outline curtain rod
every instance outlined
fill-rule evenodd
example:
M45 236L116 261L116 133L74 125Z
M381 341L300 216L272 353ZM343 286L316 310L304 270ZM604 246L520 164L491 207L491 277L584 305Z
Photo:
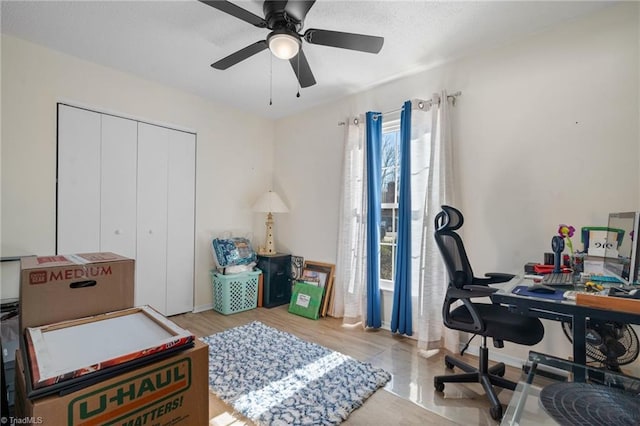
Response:
M452 94L447 95L447 99L452 100L452 105L455 106L456 98L462 95L462 91L458 91ZM416 100L418 103L420 109L424 109L424 105L428 105L429 107L434 103L433 99L425 101L420 100ZM374 116L375 118L386 115L402 111L402 107L400 108L380 113ZM346 121L337 122L339 126L346 125ZM354 119L354 124L357 124L357 118Z

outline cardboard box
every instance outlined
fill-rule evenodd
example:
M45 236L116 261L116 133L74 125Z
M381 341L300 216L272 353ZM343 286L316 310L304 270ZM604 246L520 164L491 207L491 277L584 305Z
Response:
M27 399L23 357L19 350L16 359L16 394L15 414L18 419L30 418L35 423L46 425L101 425L106 424L129 425L156 425L161 426L176 425L208 425L208 346L197 339L193 348L178 353L170 357L92 385L65 395L52 395L32 400Z
M22 336L25 328L38 326L134 307L134 260L111 253L95 253L38 257L26 257L21 259L20 290L20 335Z

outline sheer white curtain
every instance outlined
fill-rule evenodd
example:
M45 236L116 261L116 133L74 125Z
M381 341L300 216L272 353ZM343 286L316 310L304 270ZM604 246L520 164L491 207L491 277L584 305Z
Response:
M433 95L431 109L427 112L416 111L414 125L417 137L421 134L430 136L430 142L422 145L429 148L429 154L425 156L428 165L422 164L420 186L416 185L415 192L423 191L421 200L423 204L421 219L415 218L413 232L422 231L419 251L417 247L412 253L419 254L412 265L418 282L418 348L424 354L426 350L445 348L453 352L458 352L459 332L444 327L441 312L448 281L447 273L434 239L434 219L443 204L455 205L453 190L453 158L451 134L449 101L446 91ZM419 240L415 234L413 240ZM425 123L428 118L431 123ZM427 172L423 173L426 165ZM417 197L420 194L411 194Z
M419 100L412 100L411 133L410 143L411 161L411 228L412 232L411 243L411 266L412 322L414 326L414 335L419 336L420 330L420 297L423 278L423 268L422 255L424 251L425 235L425 212L430 160L430 153L432 117L432 108L430 103Z
M366 227L367 223L366 199L365 126L364 116L348 119L346 126L340 216L336 270L336 275L334 283L335 299L331 316L344 318L344 323L351 324L359 322L366 323L366 283L365 279L366 263Z

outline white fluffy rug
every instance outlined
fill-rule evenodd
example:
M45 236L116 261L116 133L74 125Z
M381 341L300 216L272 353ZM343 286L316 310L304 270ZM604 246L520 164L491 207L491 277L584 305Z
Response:
M337 425L347 418L352 411L361 406L368 397L390 380L391 375L387 372L316 344L302 340L290 334L267 326L259 322L252 323L231 329L200 339L209 345L209 381L212 391L224 401L232 405L236 410L260 425Z

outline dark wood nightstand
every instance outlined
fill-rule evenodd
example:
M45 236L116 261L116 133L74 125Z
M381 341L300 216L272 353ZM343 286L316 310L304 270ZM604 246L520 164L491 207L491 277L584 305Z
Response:
M262 270L263 276L263 307L274 307L289 303L291 296L291 254L278 253L273 255L257 255L257 267Z

